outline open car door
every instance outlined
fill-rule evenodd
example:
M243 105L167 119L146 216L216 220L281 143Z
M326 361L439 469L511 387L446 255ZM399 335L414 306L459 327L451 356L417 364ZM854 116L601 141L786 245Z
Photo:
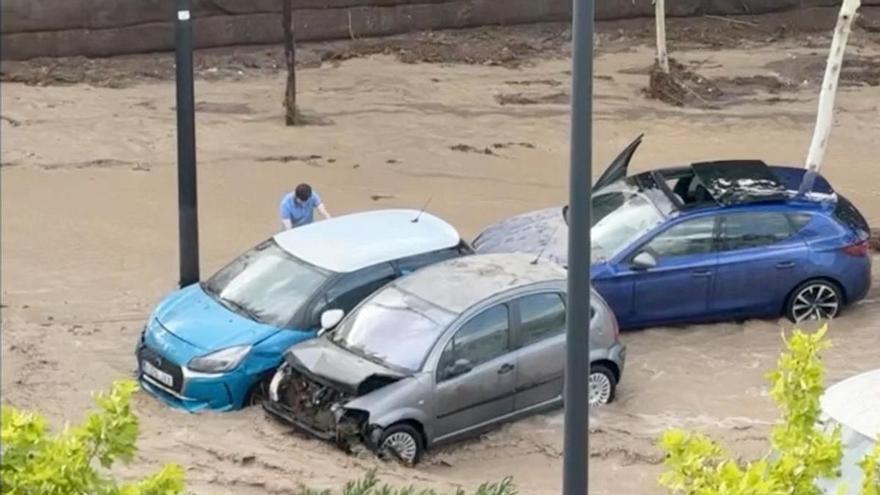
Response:
M593 186L594 191L613 183L626 177L629 164L636 150L642 142L644 134L640 135L631 143L615 158Z

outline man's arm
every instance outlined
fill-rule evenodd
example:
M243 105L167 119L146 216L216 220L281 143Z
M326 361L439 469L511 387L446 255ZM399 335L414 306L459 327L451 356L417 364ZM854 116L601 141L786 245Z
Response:
M317 205L317 209L325 219L327 219L331 218L331 216L323 203L321 203Z

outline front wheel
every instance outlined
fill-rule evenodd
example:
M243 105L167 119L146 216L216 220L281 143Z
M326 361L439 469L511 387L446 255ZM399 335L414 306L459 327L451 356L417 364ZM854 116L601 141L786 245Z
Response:
M379 455L384 458L390 457L398 460L408 466L413 466L419 462L423 453L424 447L424 442L422 436L417 429L408 424L402 423L393 425L384 431L379 444Z
M798 286L791 294L786 304L786 315L788 319L795 323L811 320L830 320L838 315L843 304L843 298L840 290L835 283L825 280L817 279L805 282Z
M263 379L254 385L247 398L245 403L245 407L256 406L262 405L264 401L268 398L268 393L269 379Z
M617 381L613 372L606 365L600 364L591 364L589 380L589 405L592 407L602 406L612 402L615 398Z

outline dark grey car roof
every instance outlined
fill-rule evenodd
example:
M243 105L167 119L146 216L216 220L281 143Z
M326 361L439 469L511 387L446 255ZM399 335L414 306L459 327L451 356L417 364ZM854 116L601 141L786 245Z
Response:
M566 279L566 271L561 266L543 259L534 264L535 256L518 253L473 255L457 258L424 268L397 280L392 284L402 290L443 308L451 312L459 314L476 304L498 293L542 282L561 281Z

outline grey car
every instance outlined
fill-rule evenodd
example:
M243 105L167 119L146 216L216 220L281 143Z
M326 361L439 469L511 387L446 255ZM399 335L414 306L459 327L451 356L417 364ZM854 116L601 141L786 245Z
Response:
M426 448L474 434L502 422L562 404L565 346L566 271L552 262L536 262L533 256L512 253L469 256L436 264L399 279L379 290L343 318L339 311L324 312L322 325L327 331L321 337L292 346L285 354L285 361L271 380L268 400L263 403L269 413L316 436L334 442L346 449L363 443L382 457L390 455L411 466L418 462ZM592 297L590 404L596 406L612 402L624 368L626 347L620 342L617 322L604 300L594 291Z

